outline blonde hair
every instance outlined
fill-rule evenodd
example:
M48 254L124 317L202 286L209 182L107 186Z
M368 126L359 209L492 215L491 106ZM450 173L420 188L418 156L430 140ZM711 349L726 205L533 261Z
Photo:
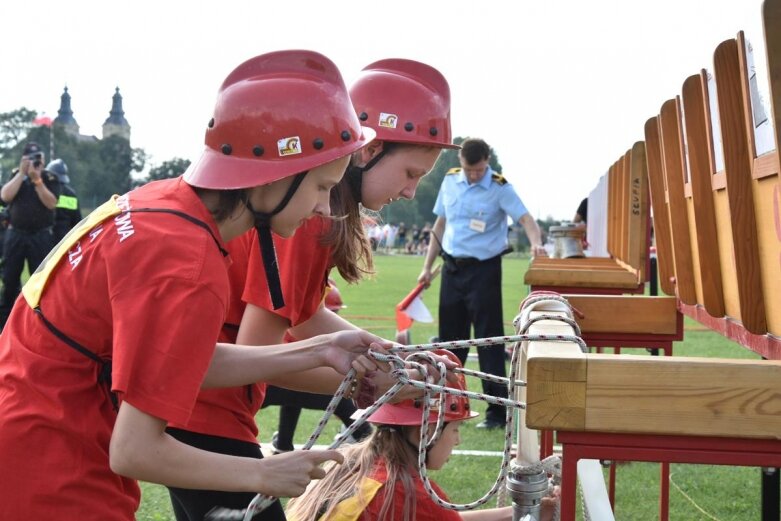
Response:
M384 489L383 503L377 521L394 518L394 511L399 508L403 508L403 521L414 521L416 512L414 477L418 474L416 465L417 455L412 445L406 437L410 427L380 426L368 439L343 449L344 463L331 465L328 469L325 477L308 488L302 496L289 500L285 513L291 521L302 521L329 520L340 502L351 497L358 496L361 508L365 508L372 498L360 497L360 486L364 478L370 477L379 462L384 462L387 470L387 480ZM401 482L404 493L404 503L402 507L393 503L396 482Z

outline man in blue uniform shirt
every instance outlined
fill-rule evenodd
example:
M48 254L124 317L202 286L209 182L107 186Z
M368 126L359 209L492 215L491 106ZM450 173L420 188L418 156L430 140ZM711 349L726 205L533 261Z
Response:
M432 264L440 252L445 261L440 292L439 315L439 341L469 340L472 325L476 339L504 335L501 284L501 255L507 248L508 217L523 226L530 241L533 255L544 255L539 227L509 183L489 166L491 147L482 139L466 139L458 156L462 167L453 169L444 177L433 211L437 216L421 274L418 280L426 285L430 284ZM478 347L480 371L502 377L506 376L503 344ZM491 429L505 426L505 412L502 406L489 404L484 421L476 427ZM499 397L507 397L506 388L499 384L483 381L483 389L486 394ZM453 349L464 364L469 349Z

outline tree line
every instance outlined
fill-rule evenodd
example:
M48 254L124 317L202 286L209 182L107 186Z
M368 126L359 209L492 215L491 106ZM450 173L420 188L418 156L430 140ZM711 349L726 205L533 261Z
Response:
M50 151L53 147L53 157L62 159L69 167L71 184L76 191L84 208L89 209L96 207L114 194L122 194L139 185L151 180L178 176L190 165L188 160L175 158L153 167L140 179L132 174L142 172L147 164L148 157L144 149L131 147L129 141L119 136L112 136L102 139L84 136L75 137L56 124L50 127L34 125L33 120L38 116L35 111L23 107L16 110L0 114L0 181L7 182L13 169L17 169L25 142L36 141L46 152L47 161L51 160Z
M4 184L9 178L10 172L18 166L24 144L28 141L37 141L46 151L53 142L54 157L63 159L69 167L71 183L78 194L85 209L94 208L114 194L120 194L149 181L175 177L181 175L191 163L189 159L173 158L151 167L143 177L134 176L132 172L141 173L147 165L148 156L143 148L132 148L127 140L116 135L103 139L71 136L56 124L51 127L33 125L33 121L37 115L35 111L23 107L17 110L0 114L0 178ZM433 210L441 182L450 168L459 167L458 150L446 149L441 154L432 171L421 180L413 200L401 200L385 207L379 212L378 219L397 225L403 222L408 228L415 224L420 228L436 219ZM511 233L511 241L517 249L525 249L529 244L521 227ZM501 173L502 169L498 154L492 149L490 164L493 170ZM559 223L550 218L538 222L546 236L548 228ZM457 137L454 142L459 145L465 138Z

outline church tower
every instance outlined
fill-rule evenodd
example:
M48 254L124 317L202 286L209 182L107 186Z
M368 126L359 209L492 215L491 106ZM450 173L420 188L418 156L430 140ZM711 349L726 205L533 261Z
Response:
M130 141L130 126L124 116L124 111L122 105L122 97L119 92L119 88L117 86L113 99L112 107L110 112L110 116L107 118L102 127L104 139L113 135L118 135Z
M61 96L61 102L58 114L53 123L62 126L67 133L75 137L79 137L79 126L74 117L73 116L73 112L71 108L71 97L66 86L62 95Z

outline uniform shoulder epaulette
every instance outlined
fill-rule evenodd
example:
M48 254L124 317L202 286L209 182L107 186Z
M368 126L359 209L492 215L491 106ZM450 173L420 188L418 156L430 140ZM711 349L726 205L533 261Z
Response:
M462 169L459 167L455 167L450 169L446 172L446 175L450 175L457 174L461 173Z
M492 180L496 182L501 185L505 185L508 181L499 173L496 172L492 173Z

